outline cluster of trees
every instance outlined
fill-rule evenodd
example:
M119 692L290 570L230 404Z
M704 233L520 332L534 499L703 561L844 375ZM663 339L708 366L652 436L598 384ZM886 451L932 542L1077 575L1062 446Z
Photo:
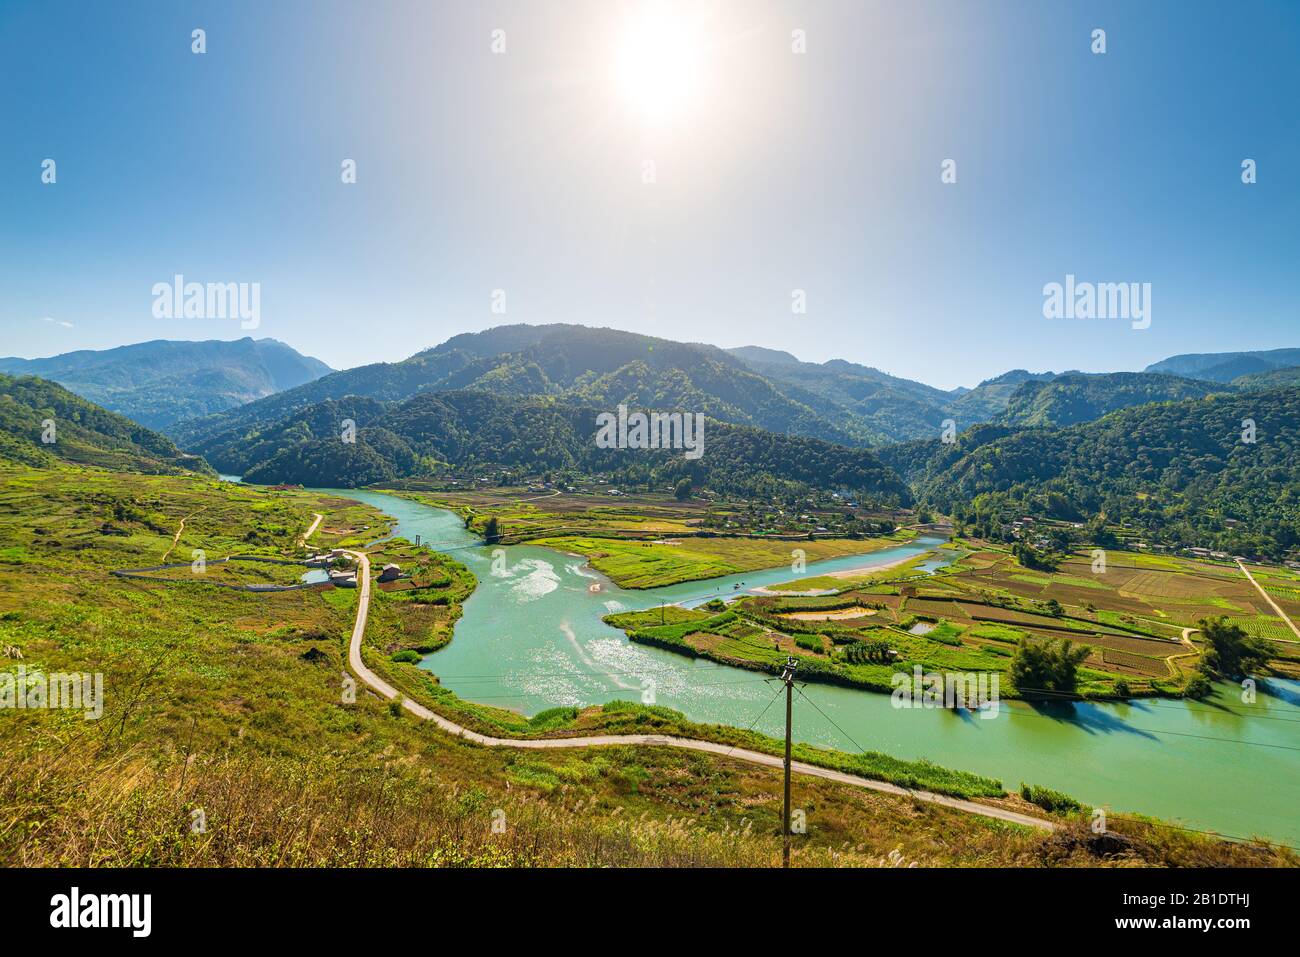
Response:
M1060 563L1057 553L1038 550L1026 543L1018 541L1012 546L1011 554L1024 568L1047 571L1055 571Z
M1071 695L1076 692L1078 667L1090 652L1089 646L1077 644L1063 638L1052 641L1038 641L1026 637L1021 640L1011 664L1010 677L1017 690L1026 698L1040 697L1049 699L1062 695Z
M1198 624L1206 647L1198 664L1198 671L1189 682L1185 690L1187 697L1201 698L1210 695L1212 679L1237 680L1264 666L1273 655L1267 640L1250 635L1239 626L1231 623L1222 617L1201 619Z

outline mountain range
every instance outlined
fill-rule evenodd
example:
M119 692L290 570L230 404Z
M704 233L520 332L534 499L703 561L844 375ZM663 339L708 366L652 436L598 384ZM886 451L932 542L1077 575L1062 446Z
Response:
M1127 407L1091 421L1060 428L983 425L967 431L948 444L938 440L908 442L879 451L880 460L904 477L919 502L975 524L985 535L1026 514L1081 522L1100 516L1113 523L1122 523L1157 541L1221 548L1225 551L1281 558L1300 545L1300 438L1294 426L1300 419L1300 387L1266 391L1224 394Z
M57 383L96 404L152 428L161 428L179 420L222 411L305 383L333 371L320 360L305 356L277 340L244 338L236 341L215 340L198 342L156 340L105 350L81 350L43 359L0 358L0 373L37 376Z
M1300 543L1295 446L1288 430L1300 408L1300 350L1171 357L1139 373L1008 372L969 389L942 390L843 359L809 364L786 352L750 346L727 350L614 330L559 324L506 326L457 336L404 360L332 372L238 406L165 425L177 445L251 481L347 486L431 475L513 473L595 474L623 483L663 488L689 476L696 486L750 496L797 495L801 490L846 490L881 505L917 502L988 530L1018 512L1076 520L1102 516L1162 538L1258 554L1283 555ZM708 424L708 453L695 463L667 450L634 456L594 445L595 415L618 407L703 413ZM179 450L154 438L137 440L150 467L184 467ZM50 404L51 393L31 394L37 380L4 380L5 395L23 383L30 402ZM105 370L114 364L71 353L62 367ZM91 447L123 439L124 421L113 420ZM1240 434L1247 419L1258 424L1259 441L1243 442ZM355 443L338 439L346 419L356 423ZM166 377L154 376L149 387L168 391ZM17 424L30 433L34 418L26 413Z
M802 362L790 353L756 347L725 350L710 345L678 342L618 330L556 324L506 326L456 336L399 362L370 364L339 372L214 415L174 423L166 429L181 444L195 445L235 428L261 428L318 402L357 396L388 402L404 400L421 393L466 390L516 397L547 398L584 408L611 409L621 403L633 407L698 411L717 421L859 447L879 447L990 422L1020 425L1069 425L1133 405L1203 396L1215 391L1268 387L1200 379L1163 372L1061 373L1012 370L969 389L943 390L848 361ZM1242 354L1231 361L1253 363L1255 354ZM1263 354L1284 362L1285 350Z

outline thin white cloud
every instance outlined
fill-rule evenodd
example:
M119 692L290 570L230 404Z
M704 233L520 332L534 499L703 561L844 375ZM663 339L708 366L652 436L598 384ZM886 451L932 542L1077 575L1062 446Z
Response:
M48 316L42 317L42 321L54 324L67 328L73 328L74 324L70 322L61 320L56 320Z

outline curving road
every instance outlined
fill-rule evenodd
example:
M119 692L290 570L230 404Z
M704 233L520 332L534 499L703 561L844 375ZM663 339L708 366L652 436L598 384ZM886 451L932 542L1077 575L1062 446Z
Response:
M314 519L312 523L302 535L299 539L299 543L300 547L305 546L306 542L317 530L323 519L322 513L313 513Z
M365 552L347 551L356 560L359 592L357 615L350 641L348 657L350 669L370 688L389 701L401 696L401 706L419 718L430 721L446 732L483 746L541 750L583 748L623 745L664 746L709 753L767 767L783 768L783 759L778 756L708 741L661 735L603 735L542 739L515 739L490 737L463 727L404 696L368 668L362 660L361 648L367 620L370 595L370 562ZM1045 819L971 801L925 791L910 790L887 782L872 780L797 761L792 763L793 772L852 786L915 799L966 812L1046 830L1053 830L1057 825Z

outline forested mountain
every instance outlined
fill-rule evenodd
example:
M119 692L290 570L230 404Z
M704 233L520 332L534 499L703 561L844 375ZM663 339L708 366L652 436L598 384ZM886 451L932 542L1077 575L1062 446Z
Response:
M1121 373L1093 375L1012 370L969 389L943 390L841 359L818 363L803 362L787 352L751 346L725 350L709 345L677 342L623 331L566 324L514 325L458 335L400 362L371 364L335 373L218 414L175 423L167 431L183 445L195 445L232 428L259 428L316 403L355 396L397 402L427 392L470 390L515 397L551 397L581 407L611 409L620 404L644 408L700 412L719 421L849 445L877 447L902 441L939 437L950 419L958 430L996 420L1019 424L1068 424L1086 420L1127 405L1205 395L1210 387L1173 376ZM1198 368L1220 365L1223 358L1187 356L1164 361Z
M954 420L964 429L964 423L981 423L995 420L1005 411L1013 395L1026 382L1051 380L1056 374L1052 372L1032 373L1022 369L1016 369L984 381L973 389L965 391L949 405L954 414Z
M249 430L238 428L204 441L199 447L220 470L242 473L248 482L281 482L350 487L399 478L457 473L490 475L499 467L535 473L562 470L609 476L615 482L665 487L687 476L699 487L758 497L787 492L796 487L851 490L876 503L907 503L911 495L896 474L869 452L811 439L707 420L702 458L688 461L680 450L601 449L595 444L597 410L551 400L500 396L474 390L422 394L403 402L390 403L359 397L320 403L294 413L279 422ZM358 429L353 443L342 440L343 419L352 419Z
M776 383L752 371L739 360L712 346L680 343L615 330L566 325L529 326L517 325L457 336L401 362L369 365L343 371L217 416L177 424L168 431L181 442L194 445L232 427L264 426L317 402L359 396L391 401L409 398L422 392L466 389L510 396L549 396L582 405L611 410L620 403L647 408L700 412L722 421L852 445L864 445L885 439L838 405L796 385Z
M1239 389L1250 391L1268 390L1289 387L1300 386L1300 366L1291 366L1272 370L1265 372L1259 372L1243 375L1233 379L1231 384Z
M955 444L919 443L881 453L882 460L910 477L918 500L989 530L1026 513L1082 522L1098 514L1115 523L1125 522L1153 540L1220 548L1232 552L1281 557L1300 542L1300 388L1261 392L1210 395L1206 398L1125 408L1095 421L1059 429L1035 428L1010 431L1004 426L986 426L963 433ZM1254 442L1246 441L1249 422L1254 424Z
M1224 387L1208 382L1161 374L1128 372L1093 374L1069 372L1048 380L1025 381L1012 393L1006 409L997 419L1004 424L1026 426L1063 426L1095 420L1117 409L1154 402L1174 401L1190 398L1200 398L1214 391L1224 391Z
M1300 349L1285 348L1275 350L1228 353L1190 354L1174 356L1148 366L1144 371L1149 372L1171 374L1226 383L1240 376L1288 367L1300 366Z
M199 342L156 340L105 350L84 350L41 359L0 358L0 372L15 375L34 375L57 382L77 395L152 428L161 428L180 419L217 412L308 382L332 371L325 364L275 340L246 338L235 341L216 340Z
M117 414L94 405L57 384L35 377L13 377L0 374L0 459L38 467L48 467L63 461L115 470L151 473L178 473L188 471L211 474L211 470L201 458L181 453L169 439Z

